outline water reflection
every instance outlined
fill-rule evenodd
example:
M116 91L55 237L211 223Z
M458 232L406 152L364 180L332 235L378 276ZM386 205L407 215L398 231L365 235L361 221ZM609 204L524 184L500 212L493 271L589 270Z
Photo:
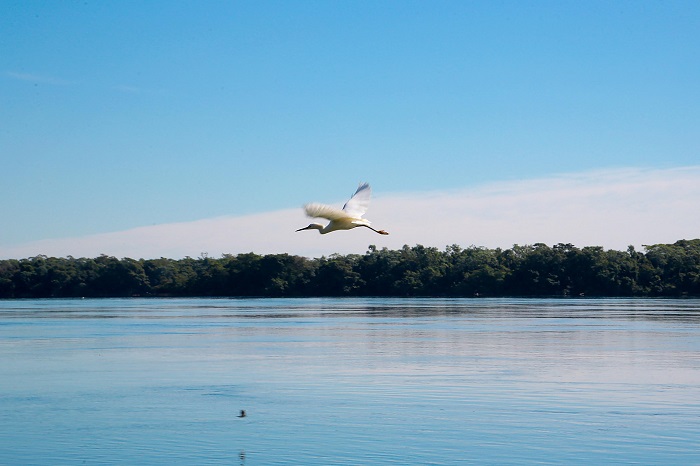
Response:
M554 315L560 318L613 318L630 317L660 319L681 319L696 323L700 317L700 307L695 299L597 299L583 298L525 299L499 298L427 298L385 299L381 298L273 299L249 299L221 298L215 299L121 298L117 299L87 299L8 300L0 301L0 317L4 319L28 317L93 318L142 317L165 318L170 317L185 318L189 317L271 319L295 318L300 316L337 317L341 318L354 315L407 318L474 315L478 316L487 315L492 318L517 316L531 318L546 318Z
M557 299L374 299L153 299L0 301L0 435L5 441L0 453L1 464L149 463L238 464L456 464L596 463L699 464L696 438L700 438L700 300Z

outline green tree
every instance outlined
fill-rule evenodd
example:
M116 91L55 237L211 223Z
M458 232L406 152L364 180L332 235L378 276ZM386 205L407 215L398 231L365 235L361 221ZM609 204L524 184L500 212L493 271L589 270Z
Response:
M354 270L359 258L355 255L345 256L335 254L327 258L322 258L318 260L318 265L315 276L315 285L314 290L316 295L323 296L356 296L365 284L360 274Z

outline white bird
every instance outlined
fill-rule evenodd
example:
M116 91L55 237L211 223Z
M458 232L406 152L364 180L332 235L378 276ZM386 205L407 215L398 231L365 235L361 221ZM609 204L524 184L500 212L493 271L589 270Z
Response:
M295 231L312 230L318 230L320 234L324 234L339 230L347 230L359 227L366 227L377 233L384 235L389 235L385 230L376 230L370 226L370 221L361 217L365 214L368 207L371 193L371 189L369 183L362 183L354 194L346 203L341 210L334 207L318 203L308 203L304 207L307 216L314 218L324 218L331 221L326 226L316 223L312 223L306 227L297 230Z

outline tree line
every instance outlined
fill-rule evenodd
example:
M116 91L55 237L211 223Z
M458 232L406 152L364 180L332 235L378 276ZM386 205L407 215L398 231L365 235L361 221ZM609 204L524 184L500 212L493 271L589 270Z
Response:
M447 246L445 250L419 245L391 250L370 245L366 253L310 258L286 254L261 255L249 253L210 258L205 254L198 258L170 259L120 259L105 255L95 258L62 258L39 256L23 259L0 260L0 298L187 296L285 297L320 296L567 296L700 296L700 239L645 246L642 253L631 246L625 251L609 250L599 247L578 248L571 244L548 245L540 243L503 249L497 248Z

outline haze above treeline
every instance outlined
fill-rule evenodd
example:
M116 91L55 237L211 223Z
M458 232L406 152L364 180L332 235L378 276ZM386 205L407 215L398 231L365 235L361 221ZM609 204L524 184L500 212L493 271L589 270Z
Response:
M312 258L286 254L261 255L249 253L212 258L203 253L199 258L169 259L121 259L104 255L94 258L62 258L39 256L23 259L0 260L0 298L132 297L136 296L169 297L217 296L244 297L367 296L503 297L512 296L662 296L667 297L700 296L700 239L645 246L642 253L630 245L626 251L609 250L596 246L579 247L561 243L551 246L541 243L504 249L496 248L448 246L444 250L420 245L393 250L370 245L366 253Z

